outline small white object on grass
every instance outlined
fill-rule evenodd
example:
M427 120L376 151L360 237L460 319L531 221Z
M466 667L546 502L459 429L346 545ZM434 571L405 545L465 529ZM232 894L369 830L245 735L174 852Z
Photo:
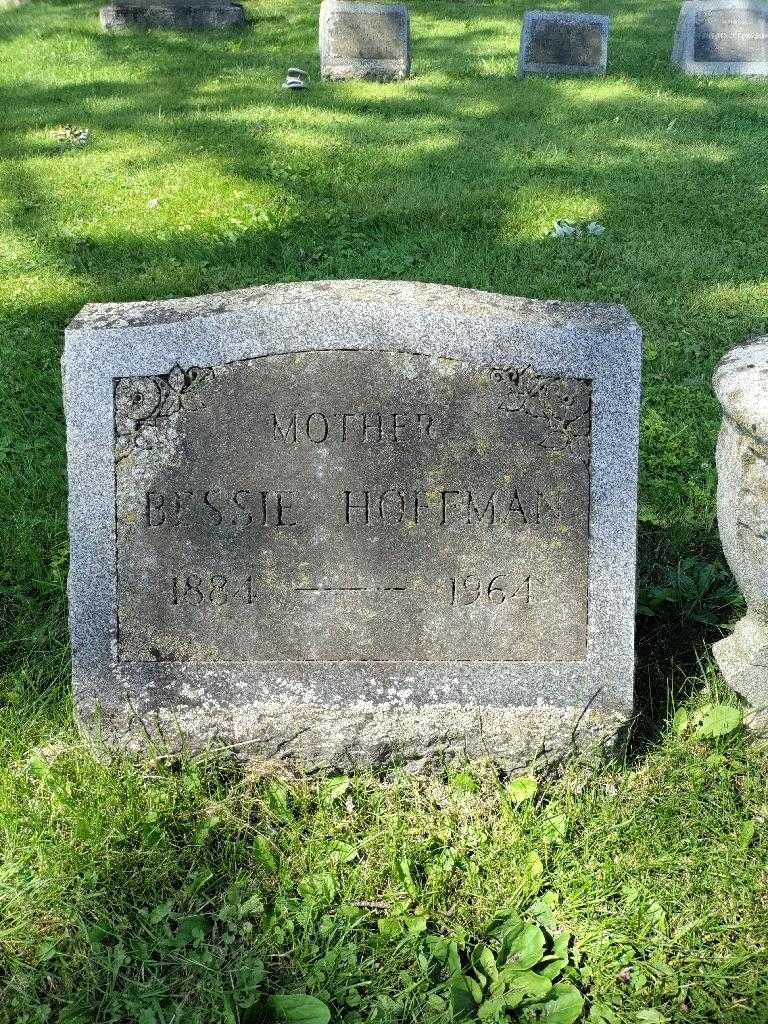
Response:
M578 224L563 220L556 220L550 235L553 237L573 237L581 235L581 230Z
M54 130L53 135L59 142L73 145L84 146L90 141L90 129L78 127L67 124Z
M556 238L571 237L580 237L586 234L598 237L605 233L605 226L600 223L595 221L585 222L572 222L564 220L556 220L549 235Z
M298 90L308 88L310 81L309 74L305 71L299 68L292 67L288 69L286 79L282 84L282 88L292 90Z
M154 209L158 207L160 201L159 198L151 198L148 202L148 209Z

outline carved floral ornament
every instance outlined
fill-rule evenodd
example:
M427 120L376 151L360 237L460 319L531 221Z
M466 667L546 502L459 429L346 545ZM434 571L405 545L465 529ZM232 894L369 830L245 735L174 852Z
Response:
M184 371L177 363L167 375L119 378L115 383L115 428L118 439L118 447L126 450L132 446L143 447L151 432L150 428L161 426L183 407L187 398L213 377L214 371L209 367L191 367Z
M498 405L499 411L509 414L524 414L541 422L540 443L545 449L567 453L589 465L591 426L591 382L586 380L544 376L527 367L522 369L510 368L494 368L490 370L490 381L505 388L505 395Z
M539 442L544 449L568 454L589 466L591 426L591 381L540 375L530 368L494 368L489 371L490 381L505 391L498 406L500 412L511 415L522 414L540 422ZM170 425L174 415L183 408L187 399L213 378L214 368L192 366L185 370L177 364L166 375L121 378L115 381L115 425L118 455L127 454L133 447L150 448L156 430Z

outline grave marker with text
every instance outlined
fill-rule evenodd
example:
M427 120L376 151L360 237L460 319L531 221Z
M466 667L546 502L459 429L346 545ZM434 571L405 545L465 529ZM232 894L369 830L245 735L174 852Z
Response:
M521 75L532 74L597 75L604 74L606 69L609 20L607 16L583 13L578 14L554 11L525 11L523 21L519 57L519 71Z
M100 8L100 24L105 31L118 31L135 28L215 29L238 27L245 24L245 13L242 4L225 0L161 0L157 2L150 0L120 0Z
M320 41L321 75L326 80L369 79L385 81L406 79L410 72L410 27L408 9L402 3L372 3L359 0L323 0L320 9Z
M676 30L672 62L688 74L711 75L729 74L762 76L768 74L768 5L752 0L686 0L682 6Z
M330 282L265 288L192 300L86 308L68 331L65 357L72 553L70 593L75 686L81 715L112 742L137 746L146 735L201 744L215 738L247 745L252 755L324 766L419 759L465 751L508 763L534 755L542 742L551 756L565 751L575 730L579 742L614 731L632 707L632 639L639 332L623 308L531 302L442 287L374 282Z

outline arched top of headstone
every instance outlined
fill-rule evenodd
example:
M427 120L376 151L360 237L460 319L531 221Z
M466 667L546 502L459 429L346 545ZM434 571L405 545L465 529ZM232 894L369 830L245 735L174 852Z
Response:
M160 300L86 305L70 323L69 330L96 329L119 329L134 326L150 326L238 312L252 313L255 318L269 316L281 311L283 316L290 317L290 307L298 307L303 317L315 310L333 317L333 308L342 305L348 309L367 310L388 322L408 324L414 311L460 318L478 317L485 322L500 321L508 328L513 324L611 335L638 328L625 307L611 304L566 302L555 300L535 300L446 285L406 281L351 279L274 284L206 295Z

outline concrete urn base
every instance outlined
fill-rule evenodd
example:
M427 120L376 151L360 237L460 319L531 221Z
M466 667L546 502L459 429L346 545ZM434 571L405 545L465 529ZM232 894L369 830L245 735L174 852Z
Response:
M732 635L714 645L714 655L729 685L754 707L753 723L768 723L768 546L768 338L755 338L729 352L719 364L714 375L714 389L725 413L717 447L718 493L718 523L725 557L747 602L747 614L738 622Z

